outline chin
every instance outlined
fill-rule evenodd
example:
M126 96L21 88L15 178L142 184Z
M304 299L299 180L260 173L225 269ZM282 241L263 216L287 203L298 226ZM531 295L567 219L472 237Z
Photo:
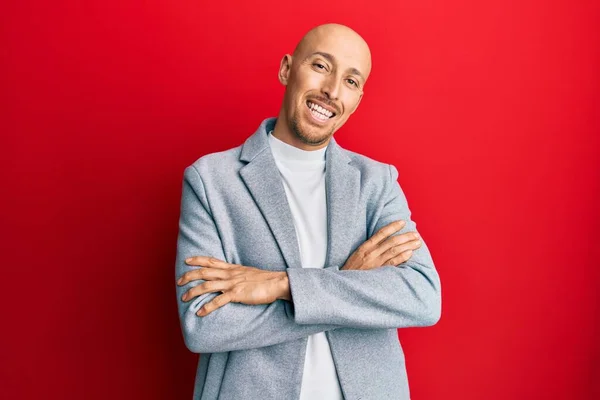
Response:
M314 145L319 145L325 142L330 139L334 131L333 127L324 126L320 127L312 126L304 121L300 121L296 118L292 118L291 130L295 135L299 139L305 144Z

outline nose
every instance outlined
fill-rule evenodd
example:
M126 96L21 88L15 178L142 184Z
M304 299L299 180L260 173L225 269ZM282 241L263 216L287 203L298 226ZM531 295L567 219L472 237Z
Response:
M334 74L331 74L325 81L322 87L322 91L328 98L333 100L337 100L338 96L339 96L340 82Z

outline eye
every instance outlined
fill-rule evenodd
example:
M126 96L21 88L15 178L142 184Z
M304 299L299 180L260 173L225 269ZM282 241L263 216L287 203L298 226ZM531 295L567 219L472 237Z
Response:
M326 70L326 68L323 64L317 63L315 63L312 65L321 70Z
M348 78L347 81L350 84L354 86L358 87L358 83L353 79L352 78Z

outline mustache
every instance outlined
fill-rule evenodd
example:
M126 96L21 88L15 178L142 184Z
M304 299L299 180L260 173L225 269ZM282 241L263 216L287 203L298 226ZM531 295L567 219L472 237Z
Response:
M333 102L327 98L321 97L313 97L308 99L309 101L313 99L327 105L335 110L336 114L336 115L341 113L340 112L338 105Z

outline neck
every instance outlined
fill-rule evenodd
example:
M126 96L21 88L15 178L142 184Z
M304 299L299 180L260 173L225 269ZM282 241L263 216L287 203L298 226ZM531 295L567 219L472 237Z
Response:
M273 132L273 136L289 145L293 146L302 150L308 151L312 151L321 149L325 147L329 144L330 138L326 141L318 145L314 145L306 143L299 138L289 129L289 125L287 120L283 109L281 109L275 126Z

